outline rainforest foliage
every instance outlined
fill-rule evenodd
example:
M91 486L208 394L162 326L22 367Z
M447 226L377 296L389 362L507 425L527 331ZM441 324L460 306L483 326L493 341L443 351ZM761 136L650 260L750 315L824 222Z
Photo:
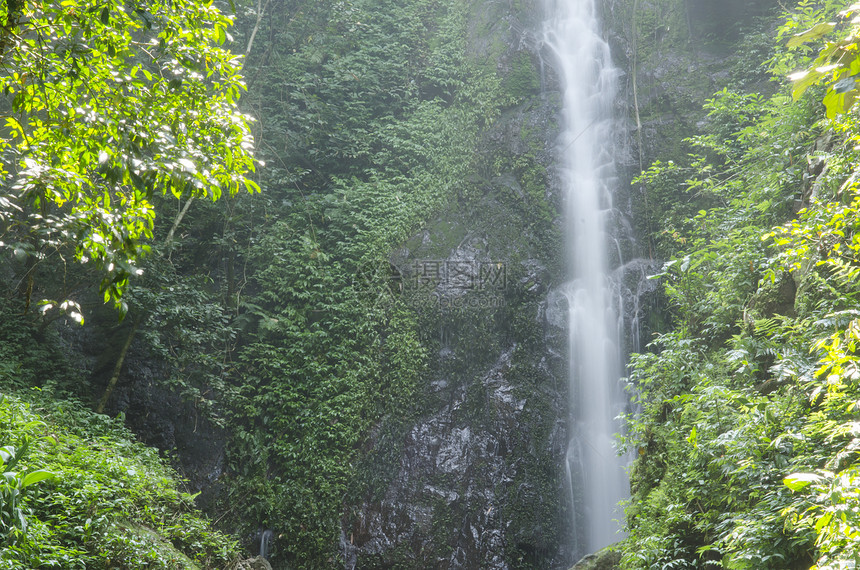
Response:
M101 411L124 409L113 395L130 358L156 369L153 390L175 393L200 425L226 439L214 509L223 527L245 537L261 527L278 529L274 563L302 568L332 568L345 501L361 501L383 475L357 463L370 431L391 442L417 410L419 379L427 363L415 311L407 308L389 264L389 255L448 203L473 200L482 175L477 153L483 135L503 109L520 104L540 87L535 65L527 51L520 54L509 79L496 63L508 46L473 47L470 26L484 17L472 3L455 0L289 0L218 4L179 1L136 4L109 2L8 3L2 81L7 108L0 207L5 313L33 342L32 352L24 339L3 352L3 391L21 395L35 385L55 396L70 395ZM483 159L523 174L531 206L546 226L553 220L533 153L513 166L499 153ZM74 481L60 474L33 487L20 510L61 553L63 541L49 536L55 523L35 499ZM130 516L127 520L69 523L87 549L149 523ZM102 342L98 356L70 365L58 353ZM155 531L177 543L172 519ZM188 555L214 558L203 539ZM56 472L55 463L32 455L34 465ZM102 303L111 300L120 306L123 321ZM78 331L70 323L86 317L87 326ZM33 534L32 552L39 551L40 534ZM254 197L237 190L264 190Z
M447 202L469 192L481 133L505 106L519 102L504 91L496 67L469 57L468 30L473 8L469 2L425 0L313 1L271 3L258 35L266 44L247 60L249 94L244 101L259 120L258 145L268 168L261 172L262 198L236 200L218 228L226 279L224 304L240 337L230 349L233 370L226 385L222 417L233 435L226 457L233 476L224 503L239 520L279 529L279 559L303 568L332 567L344 501L361 499L367 488L357 481L379 478L379 474L358 472L358 451L372 428L392 442L399 426L416 412L418 380L425 369L425 348L420 341L415 312L407 308L389 263L390 252L409 238Z
M334 568L346 506L380 498L406 426L419 414L428 356L420 314L408 306L390 256L445 207L477 208L487 178L511 172L528 224L552 233L556 210L546 201L547 174L535 156L542 150L485 152L484 138L500 115L535 96L541 79L530 51L498 42L478 3L455 0L262 0L219 5L178 0L140 4L63 2L6 2L0 36L2 103L0 223L2 290L0 329L0 537L5 568L222 567L233 559L237 545L199 517L158 453L133 442L119 422L87 410L135 412L133 404L114 396L133 359L147 390L189 414L194 428L223 440L223 453L208 483L217 491L208 506L232 535L245 538L261 527L278 529L272 561L281 567ZM730 85L706 101L707 120L641 173L637 205L655 257L667 260L659 274L668 325L630 365L637 410L623 444L636 454L623 565L630 568L848 568L860 554L860 452L857 283L860 275L860 121L855 103L860 73L859 6L841 0L802 0L787 8L775 36L768 24L747 37ZM635 26L655 26L638 47L657 58L665 34L678 33L638 14ZM510 338L544 339L533 318L513 315ZM526 513L508 527L541 527L520 504L501 513ZM553 492L553 476L545 475L539 492ZM510 565L528 566L526 547ZM468 322L475 343L485 331ZM431 524L460 525L440 515Z
M656 161L641 175L652 217L652 241L665 263L660 275L673 328L654 337L647 352L633 356L630 379L640 414L630 417L625 445L638 456L632 471L633 496L627 508L629 534L623 566L633 568L852 568L860 555L858 398L860 394L858 284L860 269L860 145L860 121L854 101L857 93L859 4L803 1L784 14L767 62L760 62L773 77L773 88L751 91L740 81L716 94L706 103L707 119L700 132L686 138L687 157Z
M231 21L209 2L157 1L133 6L111 0L96 4L74 0L34 2L3 1L0 43L3 125L0 140L0 171L5 189L0 202L0 247L27 267L19 286L29 304L41 262L51 257L98 266L103 294L124 310L121 297L130 277L138 273L139 257L148 250L156 213L152 201L155 193L217 198L223 193L257 186L243 175L253 169L251 137L247 119L235 105L243 88L237 57L223 47ZM83 315L73 300L60 298L58 302L42 298L42 312L61 311L80 319Z
M0 568L15 570L23 568L127 569L225 568L238 557L237 541L211 529L211 523L195 512L194 497L182 491L174 473L155 449L142 446L119 420L96 414L73 400L37 389L24 394L26 399L0 396L0 436L5 445L0 450L0 546ZM7 344L4 358L27 350L16 343L27 336L4 325L2 333ZM3 382L8 382L11 370L0 371ZM33 372L25 366L15 372Z

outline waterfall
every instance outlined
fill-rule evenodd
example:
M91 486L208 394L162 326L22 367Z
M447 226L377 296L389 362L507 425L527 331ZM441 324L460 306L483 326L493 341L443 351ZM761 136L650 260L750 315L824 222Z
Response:
M267 529L261 533L260 537L259 556L265 559L268 559L270 554L270 549L271 543L274 537L274 531Z
M570 406L569 442L566 465L573 516L574 539L573 552L579 556L600 549L622 538L621 524L623 513L617 502L629 497L629 484L625 469L626 460L617 455L613 440L621 425L614 419L625 410L627 403L620 380L623 373L623 333L618 323L624 319L624 302L620 294L621 284L612 281L609 257L618 265L622 264L620 247L609 248L615 213L612 190L617 185L612 107L616 96L617 69L612 66L608 43L600 36L595 0L545 0L547 16L544 33L544 45L552 53L560 79L563 96L561 133L558 142L560 162L559 173L565 194L567 261L569 280L564 290L569 304Z

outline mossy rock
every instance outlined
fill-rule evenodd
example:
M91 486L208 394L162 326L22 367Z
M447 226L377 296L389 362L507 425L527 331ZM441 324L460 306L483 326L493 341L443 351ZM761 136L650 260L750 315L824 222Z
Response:
M266 559L261 556L245 560L237 561L235 565L230 567L230 570L272 570L272 566Z
M795 305L798 289L792 276L786 274L773 281L766 279L762 280L757 291L750 300L749 308L757 313L760 317L768 318L778 315L790 317L796 317Z
M587 555L571 568L571 570L620 570L621 552L612 550L611 547L592 554Z
M143 557L144 552L149 556L160 563L170 565L176 568L183 568L187 570L201 570L201 566L192 561L187 555L179 550L164 536L155 530L145 525L129 521L122 521L114 525L111 530L110 541L113 547L132 552L137 551Z

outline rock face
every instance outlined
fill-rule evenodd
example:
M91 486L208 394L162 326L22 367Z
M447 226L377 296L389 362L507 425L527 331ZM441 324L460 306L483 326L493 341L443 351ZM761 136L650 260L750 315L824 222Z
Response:
M516 12L506 3L483 2L474 12L472 50L478 58L496 58L499 71L531 79L522 83L534 86L520 104L504 113L486 135L477 155L483 157L478 180L464 181L464 199L453 204L391 256L391 263L403 276L409 302L418 309L425 345L432 353L420 419L399 434L399 453L385 465L371 462L364 468L381 474L384 485L347 509L342 521L342 552L346 568L567 568L570 563L570 528L562 468L567 442L566 336L564 319L556 319L548 299L564 278L559 189L552 172L558 98L539 87L556 83L542 64L538 35L541 4L533 0ZM377 436L369 444L372 451L390 443Z
M545 562L556 555L557 525L561 523L554 515L557 493L555 477L542 480L529 472L530 466L553 470L548 458L559 457L564 441L563 409L553 409L542 434L538 431L533 409L541 396L528 396L510 378L518 346L514 345L504 351L486 374L466 382L451 378L460 385L452 389L441 382L434 382L435 396L445 402L440 409L412 428L406 436L398 472L381 499L359 505L345 525L343 541L347 568L389 567L395 561L407 562L416 568L509 568L511 563L511 535L520 542L515 543L516 556ZM551 518L542 521L535 516L542 502ZM532 457L517 455L532 446Z
M689 149L678 147L683 138L697 131L697 125L706 119L701 104L733 80L728 70L737 50L757 50L762 52L761 61L767 59L767 46L750 43L739 45L739 39L756 25L756 18L767 15L780 7L778 0L727 0L719 2L708 0L603 0L603 20L617 65L625 72L623 86L626 92L621 115L629 118L627 130L631 144L627 167L634 174L657 158L665 161L685 154ZM767 91L769 80L766 70L762 67L756 84ZM746 73L745 82L756 74Z

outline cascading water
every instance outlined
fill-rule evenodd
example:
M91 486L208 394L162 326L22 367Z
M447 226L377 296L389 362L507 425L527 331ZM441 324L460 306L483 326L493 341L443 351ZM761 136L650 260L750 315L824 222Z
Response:
M274 538L274 533L271 529L266 529L261 533L260 538L259 556L263 557L265 559L269 558L271 544Z
M607 228L615 217L612 189L616 184L612 114L618 71L612 66L608 44L600 37L594 0L545 0L547 14L544 43L553 54L562 85L563 100L561 134L558 142L560 153L559 173L565 190L569 279L565 291L569 306L570 391L571 395L570 438L566 462L573 514L574 554L580 556L607 546L623 537L620 528L623 513L617 504L629 495L629 485L624 465L627 461L616 454L613 435L621 429L615 418L625 410L627 401L620 383L623 365L619 320L623 318L623 301L610 276Z

